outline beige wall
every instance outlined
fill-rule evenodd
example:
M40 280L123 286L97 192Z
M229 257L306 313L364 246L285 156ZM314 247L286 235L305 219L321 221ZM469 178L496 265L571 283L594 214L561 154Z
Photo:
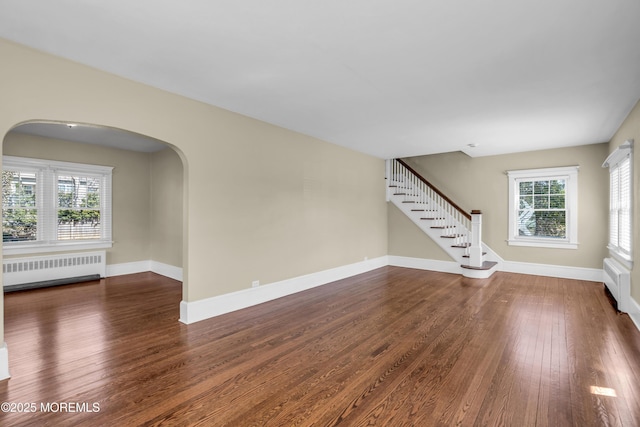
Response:
M452 258L443 250L424 232L415 224L400 210L392 203L388 203L388 255L446 261L452 261Z
M640 155L638 151L640 143L640 100L632 110L613 137L608 146L608 152L612 152L627 140L634 139L633 156L633 192L634 196L633 201L633 218L632 222L633 238L632 256L637 260L631 273L631 292L632 296L636 302L640 302L640 268L636 267L638 256L640 253L640 196L638 198L640 186Z
M150 214L149 195L151 186L149 154L109 148L99 146L27 135L11 131L5 136L3 146L3 155L7 155L101 165L114 167L112 180L113 190L112 222L114 243L112 248L107 250L107 264L113 264L151 260L149 222Z
M152 260L177 267L182 267L183 219L183 171L182 161L176 152L171 147L150 155L151 171L150 212L150 248Z
M0 136L19 123L40 120L97 124L128 130L155 138L172 145L179 153L185 166L184 189L183 299L193 301L247 288L256 280L267 283L386 255L387 251L387 213L384 190L384 165L383 161L231 112L149 87L5 41L0 40L0 57L4 58L0 72Z
M608 212L608 172L600 166L607 155L607 144L596 144L576 147L503 155L472 158L461 152L424 156L405 159L409 164L465 210L480 209L483 213L483 241L507 261L512 261L592 268L601 268L603 259L606 255ZM508 178L504 171L511 170L567 166L579 164L578 184L579 222L578 236L579 246L578 250L523 247L510 246L506 243L508 231ZM395 248L403 245L390 236ZM397 221L389 226L390 230L398 227Z

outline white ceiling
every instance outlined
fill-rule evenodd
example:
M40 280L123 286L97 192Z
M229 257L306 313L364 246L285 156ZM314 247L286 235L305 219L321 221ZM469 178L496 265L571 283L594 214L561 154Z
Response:
M501 0L189 0L179 1L161 0L0 0L0 36L71 60L383 158L419 155L460 150L474 156L607 142L640 97L640 0L547 0L525 1Z

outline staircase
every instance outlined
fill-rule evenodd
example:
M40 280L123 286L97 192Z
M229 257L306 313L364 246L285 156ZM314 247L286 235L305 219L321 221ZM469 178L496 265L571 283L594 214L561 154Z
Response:
M465 212L445 195L422 177L403 161L398 159L387 160L387 200L393 203L454 260L460 264L460 272L463 276L473 278L489 278L499 267L502 258L481 242L482 216L480 211Z

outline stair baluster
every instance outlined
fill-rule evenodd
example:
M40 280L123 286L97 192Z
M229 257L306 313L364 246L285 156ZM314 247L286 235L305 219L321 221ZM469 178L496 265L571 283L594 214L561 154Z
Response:
M439 232L439 245L455 259L460 259L462 270L468 269L477 271L477 273L462 273L469 277L488 277L495 269L496 262L484 261L484 254L481 238L481 216L479 211L474 211L470 214L463 210L456 204L403 161L399 159L389 160L387 166L387 177L388 182L387 199L397 204L400 197L402 210L414 220L430 236L436 240ZM497 255L493 253L495 260Z

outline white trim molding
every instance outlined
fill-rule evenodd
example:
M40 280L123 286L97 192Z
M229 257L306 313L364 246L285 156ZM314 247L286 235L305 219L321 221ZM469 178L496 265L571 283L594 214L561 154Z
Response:
M618 163L628 156L629 156L633 149L634 139L627 140L613 151L602 164L602 168L607 168Z
M128 263L112 264L106 266L106 276L109 277L146 272L150 271L178 281L183 281L183 268L151 260L146 260L144 261L132 262Z
M459 263L452 261L447 261L428 259L407 257L390 255L388 257L389 261L388 265L392 266L425 270L449 273L460 274L461 270Z
M381 257L272 283L200 300L180 303L180 322L187 324L193 323L289 295L386 266L393 266L457 274L461 274L460 265L454 261L448 261L388 255ZM602 269L508 261L500 260L499 271L530 275L535 275L598 282L604 282L604 273ZM183 272L181 268L154 261L141 261L107 266L107 276L113 276L151 271L179 281L183 281ZM636 305L635 323L640 326L640 306Z
M0 348L0 380L4 380L10 378L9 370L8 347L5 341Z
M634 190L633 145L634 139L630 139L614 150L603 163L602 168L609 168L609 234L608 247L610 255L629 269L633 269L633 243L634 213L633 209L634 201Z
M571 279L598 282L603 282L604 278L604 271L600 268L589 268L554 265L522 262L504 261L501 266L500 271L510 272L514 273L532 275Z
M179 281L183 281L183 268L155 261L150 261L150 271L175 280Z
M578 166L568 166L564 167L507 171L509 182L509 221L508 228L509 232L507 241L508 245L572 249L578 249ZM540 180L564 180L566 184L564 197L566 217L566 237L562 238L520 235L519 223L524 220L517 214L521 209L520 203L524 203L520 196L520 182L539 181ZM533 207L534 194L530 194L530 199ZM526 210L522 212L532 212L532 210Z
M632 297L629 298L630 306L631 306L628 313L627 313L631 319L638 330L640 331L640 306L636 300Z
M107 265L106 269L106 273L107 277L119 276L123 275L132 274L151 271L151 260L144 260L146 261L128 262L130 263L111 264Z
M213 297L189 302L183 300L180 304L180 322L189 324L266 302L289 295L373 270L389 265L388 256L377 258L288 279Z
M521 274L542 276L580 280L599 282L603 282L604 278L603 269L564 266L521 262L507 261L501 260L499 263L499 271ZM426 270L458 274L460 274L460 266L457 262L397 256L389 255L389 265L393 266Z

